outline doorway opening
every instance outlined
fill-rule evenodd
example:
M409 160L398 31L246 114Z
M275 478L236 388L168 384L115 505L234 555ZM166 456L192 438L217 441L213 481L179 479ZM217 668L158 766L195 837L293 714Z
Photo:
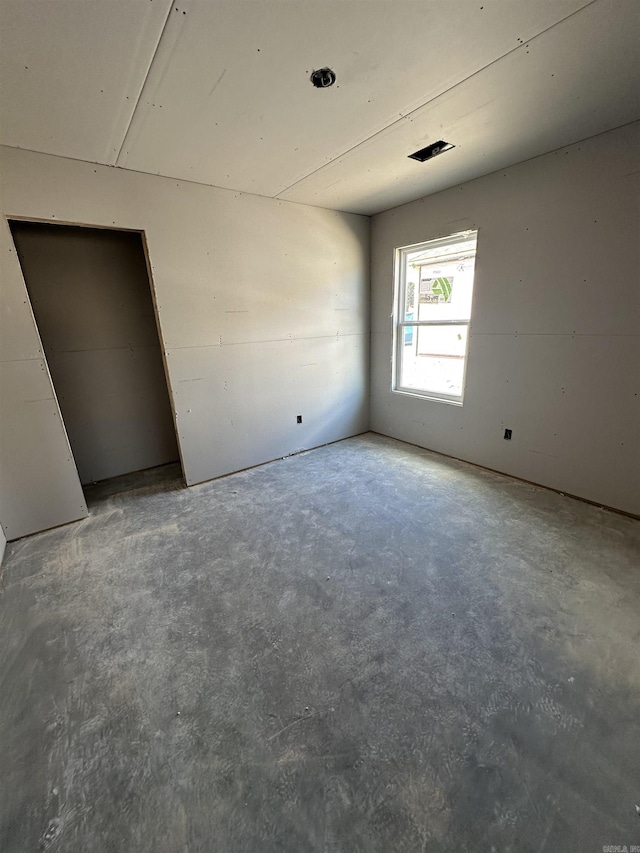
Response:
M145 248L141 232L27 221L10 219L9 223L52 381L82 486L133 472L181 461Z

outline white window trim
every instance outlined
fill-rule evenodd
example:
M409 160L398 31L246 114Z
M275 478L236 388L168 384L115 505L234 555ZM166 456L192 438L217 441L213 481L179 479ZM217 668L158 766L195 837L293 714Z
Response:
M426 249L436 243L441 247L457 243L475 233L477 241L478 229L474 229L445 237L396 248L394 255L394 303L393 316L392 392L462 407L465 394L471 322L475 289L475 281L473 290L470 317L462 320L400 320L404 315L406 284L406 267L405 258L407 254ZM403 387L400 383L401 360L400 341L404 342L404 328L409 327L432 326L444 326L447 325L468 326L464 358L461 395L456 395ZM445 256L447 260L461 260L469 257L469 251ZM477 243L473 256L477 256ZM440 260L435 256L434 261Z

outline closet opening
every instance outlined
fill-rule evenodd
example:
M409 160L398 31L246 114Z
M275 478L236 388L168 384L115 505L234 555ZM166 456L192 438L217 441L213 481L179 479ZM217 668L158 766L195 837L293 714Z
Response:
M9 219L9 223L47 363L82 486L133 472L180 462L180 452L146 246L142 232Z

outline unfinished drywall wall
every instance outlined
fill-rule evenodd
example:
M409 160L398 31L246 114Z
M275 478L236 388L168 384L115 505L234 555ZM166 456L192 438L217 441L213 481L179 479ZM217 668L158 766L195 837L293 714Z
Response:
M156 296L160 330L178 429L178 442L188 485L367 430L368 426L369 300L369 218L356 216L3 147L0 156L3 177L2 210L5 216L145 231ZM13 530L5 529L10 539L78 516L68 495L56 495L62 481L77 481L73 461L63 454L52 425L38 441L20 428L26 420L35 379L30 375L2 387L2 411L11 410L15 428L3 439L1 465L12 465L12 477L0 485L0 519L11 515ZM0 361L17 375L20 358L39 372L42 356L19 265L4 222L6 234L0 250L3 284L0 323Z
M7 220L0 218L0 521L8 540L84 517L88 512L44 356Z
M175 461L179 458L142 240L140 233L14 221L10 225L33 310L81 482L86 483Z
M378 215L372 221L372 430L632 513L640 514L640 258L638 201L640 165L639 124L631 125ZM471 228L479 228L474 298L464 404L462 408L391 391L393 249ZM514 430L511 442L502 439L505 427Z

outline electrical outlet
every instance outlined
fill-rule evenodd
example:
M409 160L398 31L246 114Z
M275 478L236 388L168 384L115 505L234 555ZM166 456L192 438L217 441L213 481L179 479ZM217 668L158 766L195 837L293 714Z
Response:
M504 435L504 439L507 440L511 440L512 438L512 429L506 428L505 427Z
M297 423L300 424L302 423L302 415L297 415Z

